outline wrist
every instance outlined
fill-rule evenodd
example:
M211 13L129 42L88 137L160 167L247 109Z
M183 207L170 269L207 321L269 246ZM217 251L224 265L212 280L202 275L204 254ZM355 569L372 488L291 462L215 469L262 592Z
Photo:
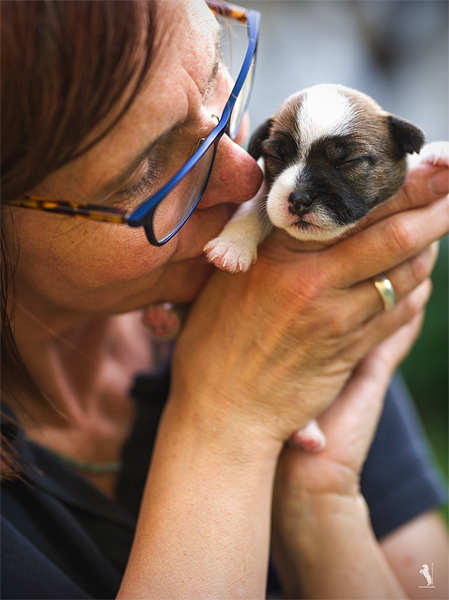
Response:
M300 493L286 493L284 489L275 488L273 508L273 520L281 536L285 534L288 538L290 531L301 531L301 537L293 543L317 544L318 549L320 544L321 531L325 537L334 529L338 528L343 521L352 522L369 526L370 522L368 509L365 501L355 485L352 490L346 490L343 494L336 491L329 492L325 491L311 492L303 488Z
M221 597L263 597L268 561L272 489L277 457L271 444L255 443L220 415L213 422L204 415L199 406L184 397L180 399L172 394L161 419L141 509L135 540L122 590L123 597L130 598L130 585L137 579L149 584L138 597L209 597L213 595ZM166 565L175 565L176 569L168 569Z
M352 496L334 494L313 494L304 496L304 503L296 512L290 511L282 516L278 513L273 518L272 543L272 554L285 590L290 597L351 598L389 598L402 597L394 579L387 566L372 531L368 509L364 499L359 493ZM342 579L342 573L351 573L351 577Z
M272 544L272 553L284 587L289 597L352 598L406 598L405 594L389 565L373 533L366 503L360 493L350 495L328 494L303 494L303 505L295 511L290 510L286 515L281 515L278 507L273 519ZM347 573L351 577L342 577L342 573Z
M160 428L172 437L176 436L185 443L189 438L191 447L200 449L205 454L219 456L221 460L242 465L244 463L259 463L269 465L273 476L275 471L278 458L283 444L254 423L243 414L230 410L216 394L206 399L202 398L203 393L193 394L184 393L180 395L172 392L166 406Z
M323 502L327 499L341 497L356 498L360 491L360 476L357 463L349 457L333 457L331 443L336 440L331 439L327 446L319 452L311 453L289 447L287 443L280 458L276 476L274 498L283 504L286 510L295 510L300 505L313 509L316 501Z

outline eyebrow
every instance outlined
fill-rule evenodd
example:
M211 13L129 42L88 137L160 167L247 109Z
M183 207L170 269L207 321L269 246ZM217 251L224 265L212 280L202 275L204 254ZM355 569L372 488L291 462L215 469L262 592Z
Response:
M106 183L96 195L99 197L105 198L116 192L122 187L144 159L148 157L154 147L177 128L186 122L186 118L182 118L159 136L156 140L152 140L132 161L129 165L126 170L122 172L113 179ZM203 97L203 102L207 100L213 89L213 85L219 70L222 60L222 55L220 41L220 28L215 29L214 54L214 60L211 71L207 80Z

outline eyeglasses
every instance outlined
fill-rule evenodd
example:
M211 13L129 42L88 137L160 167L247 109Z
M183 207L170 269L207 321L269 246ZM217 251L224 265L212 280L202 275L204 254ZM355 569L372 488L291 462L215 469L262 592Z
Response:
M222 3L218 0L208 0L207 4L214 14L247 25L248 43L242 67L218 123L206 138L201 139L192 155L182 167L155 193L145 200L134 210L130 212L123 208L60 200L25 195L15 199L7 200L5 204L26 208L41 210L117 224L126 224L132 227L143 226L149 242L155 246L161 246L168 242L179 230L191 215L204 193L208 183L219 141L225 133L234 141L248 105L253 83L260 21L260 12ZM177 187L176 194L171 193ZM184 186L178 187L182 181Z

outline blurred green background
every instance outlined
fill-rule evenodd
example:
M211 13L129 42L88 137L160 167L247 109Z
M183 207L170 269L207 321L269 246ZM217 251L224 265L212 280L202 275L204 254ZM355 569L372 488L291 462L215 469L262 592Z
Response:
M421 336L404 363L402 369L422 419L424 427L432 444L438 462L448 480L448 395L449 385L448 376L449 366L448 345L449 333L448 316L449 312L448 301L449 246L447 237L441 243L439 258L432 278L434 286L433 294L429 302L423 329ZM448 520L448 507L443 512Z

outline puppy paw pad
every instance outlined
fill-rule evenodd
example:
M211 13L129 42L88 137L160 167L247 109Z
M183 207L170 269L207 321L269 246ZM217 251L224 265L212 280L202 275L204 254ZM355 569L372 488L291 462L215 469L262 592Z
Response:
M217 268L234 273L247 271L255 259L249 249L235 242L218 237L208 243L204 248L209 262L213 263Z

